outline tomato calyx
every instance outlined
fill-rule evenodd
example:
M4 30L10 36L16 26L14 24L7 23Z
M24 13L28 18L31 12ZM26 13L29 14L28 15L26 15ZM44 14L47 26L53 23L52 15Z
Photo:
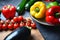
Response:
M11 8L11 5L7 5L7 8Z

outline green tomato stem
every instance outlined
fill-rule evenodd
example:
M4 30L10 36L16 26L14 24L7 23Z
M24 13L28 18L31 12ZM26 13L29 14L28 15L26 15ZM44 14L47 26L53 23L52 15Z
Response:
M9 8L11 8L11 6L9 5L6 6Z

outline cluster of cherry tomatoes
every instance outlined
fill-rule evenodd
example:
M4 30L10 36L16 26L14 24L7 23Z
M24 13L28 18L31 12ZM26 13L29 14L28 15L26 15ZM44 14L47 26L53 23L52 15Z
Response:
M12 29L16 29L16 28L25 26L32 27L34 30L36 27L36 23L34 22L29 18L23 18L23 16L17 16L19 17L14 17L14 18L10 20L8 19L4 21L2 20L0 20L0 30Z

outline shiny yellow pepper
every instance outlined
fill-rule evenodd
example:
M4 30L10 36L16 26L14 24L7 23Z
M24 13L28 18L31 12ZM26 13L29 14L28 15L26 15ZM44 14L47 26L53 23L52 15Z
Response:
M46 6L43 2L39 1L37 2L36 2L31 6L30 10L30 14L36 18L43 18L45 16Z

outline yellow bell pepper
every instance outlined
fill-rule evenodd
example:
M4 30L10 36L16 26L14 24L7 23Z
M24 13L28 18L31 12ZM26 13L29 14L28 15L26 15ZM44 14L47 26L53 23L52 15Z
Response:
M30 10L30 14L36 18L43 18L45 16L46 6L43 2L39 1L37 2L36 2L31 6Z

